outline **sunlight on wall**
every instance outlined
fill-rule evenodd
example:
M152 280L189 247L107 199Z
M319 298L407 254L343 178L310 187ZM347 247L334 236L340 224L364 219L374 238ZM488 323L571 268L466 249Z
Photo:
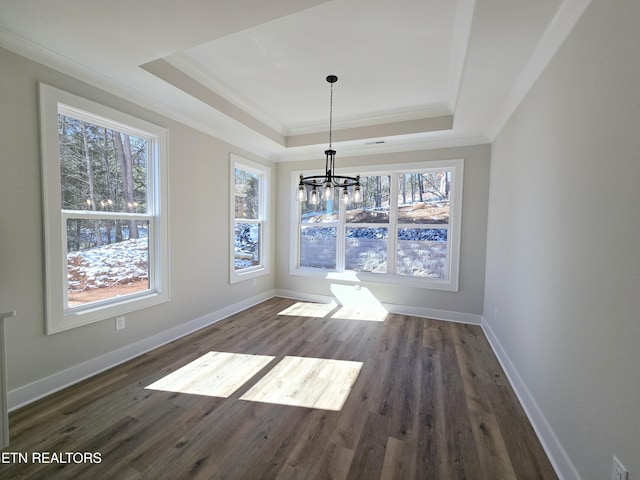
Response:
M347 398L363 364L360 362L287 356L280 362L254 386L242 396L240 400L245 400L319 409L340 411Z

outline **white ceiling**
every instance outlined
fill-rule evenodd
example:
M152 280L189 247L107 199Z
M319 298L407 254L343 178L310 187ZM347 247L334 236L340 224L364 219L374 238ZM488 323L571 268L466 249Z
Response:
M187 124L274 161L318 157L328 142L330 85L324 79L330 73L340 77L334 86L333 145L340 154L414 149L490 142L574 25L590 0L268 0L83 0L0 0L0 45Z

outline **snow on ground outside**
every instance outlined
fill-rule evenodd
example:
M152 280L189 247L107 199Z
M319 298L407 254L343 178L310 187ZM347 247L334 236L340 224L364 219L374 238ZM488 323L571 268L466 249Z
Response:
M79 251L69 253L67 257L68 265L68 279L70 291L81 291L130 284L137 281L148 279L148 238L132 239ZM436 228L439 221L435 221L432 228L424 229L405 228L399 230L399 240L439 242L446 242L446 230ZM250 242L243 242L236 238L236 268L245 268L253 265L258 242L252 238ZM387 235L383 228L357 227L347 229L347 238L378 239ZM327 238L335 234L331 228L303 228L302 235L307 238ZM441 214L431 207L429 215ZM424 218L425 212L419 212L419 217ZM448 209L445 209L448 217Z
M126 285L130 283L148 278L148 238L127 240L81 251L71 252L67 254L69 290L78 291L97 288L111 287L117 285Z

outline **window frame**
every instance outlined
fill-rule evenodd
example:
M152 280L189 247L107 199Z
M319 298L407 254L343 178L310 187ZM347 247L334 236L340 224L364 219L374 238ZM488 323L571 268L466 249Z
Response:
M125 113L40 82L39 89L41 152L45 246L45 292L46 299L45 330L48 335L122 315L169 301L168 213L167 154L167 129ZM62 209L61 194L61 168L58 117L59 113L117 131L127 133L146 139L149 143L147 171L147 187L148 207L146 213L74 211ZM140 220L149 222L148 240L149 288L143 291L72 307L67 307L68 291L67 271L66 222L68 218L113 219Z
M233 284L266 275L270 273L270 227L269 214L270 210L269 191L271 180L271 168L267 166L232 153L230 153L230 218L229 283ZM235 219L235 169L240 169L259 176L259 219ZM242 223L255 223L260 225L260 231L259 252L260 264L239 270L235 269L235 226L237 222Z
M328 269L300 266L300 254L301 202L295 200L299 174L311 175L316 173L312 170L291 173L292 197L291 217L293 221L291 227L291 247L289 273L293 275L359 283L363 281L395 285L412 286L436 290L459 291L460 246L461 244L464 159L450 159L398 164L389 164L366 167L344 167L340 170L347 175L361 174L362 176L391 175L389 223L369 224L376 227L388 228L387 249L387 273L364 272L344 270L346 243L346 228L362 226L357 223L347 223L345 215L346 210L341 201L338 217L338 235L336 249L336 269ZM398 222L397 214L398 208L398 175L409 173L423 173L427 171L446 171L452 171L449 223L445 226L438 224L431 226L424 224L402 224ZM424 228L447 229L447 279L422 278L414 276L401 275L396 273L397 240L399 228Z

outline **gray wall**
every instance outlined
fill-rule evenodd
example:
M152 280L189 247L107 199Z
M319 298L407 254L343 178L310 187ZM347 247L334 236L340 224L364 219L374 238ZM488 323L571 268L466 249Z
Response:
M630 480L640 479L640 247L640 66L638 50L640 43L640 3L636 0L595 0L515 113L492 145L486 286L484 316L493 339L545 441L566 477L592 480L609 478L614 453L631 472Z
M235 305L241 307L248 298L273 294L274 275L232 285L228 283L229 244L229 153L233 152L264 164L268 163L181 124L138 107L0 48L0 144L2 148L0 175L0 311L16 310L19 315L7 321L7 359L9 391L24 387L34 382L42 383L25 394L37 393L43 388L57 388L59 382L72 381L74 376L90 373L91 369L125 355L135 354L140 342L147 346L149 339L192 321L216 312L226 312ZM49 336L44 334L43 238L41 194L37 86L40 81L169 128L170 302L153 308L128 314L126 329L116 332L114 321L104 321ZM103 356L101 363L94 361Z
M481 317L483 309L485 252L488 193L490 145L485 145L410 152L376 154L354 157L343 157L338 150L336 157L336 169L352 167L464 158L464 174L459 292L453 292L362 282L362 286L370 290L378 301L410 308L442 311L448 319L473 321L474 316ZM278 221L276 249L277 271L276 283L279 289L315 295L332 295L331 286L340 283L322 279L289 275L289 253L292 249L290 231L296 220L290 214L290 205L295 193L291 188L279 188L277 200ZM318 148L318 159L310 162L278 163L278 185L291 185L291 175L304 170L324 168L323 148Z

